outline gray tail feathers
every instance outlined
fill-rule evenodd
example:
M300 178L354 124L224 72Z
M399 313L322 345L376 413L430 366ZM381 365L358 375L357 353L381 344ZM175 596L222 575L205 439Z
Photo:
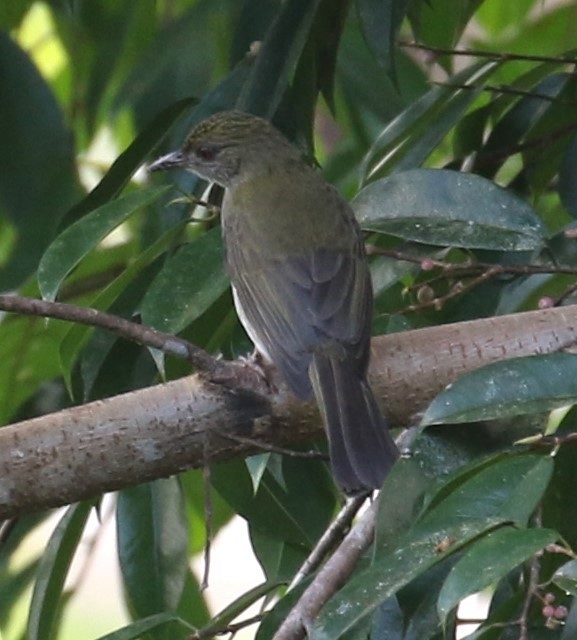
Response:
M385 477L399 455L398 450L389 432L387 425L378 408L375 399L366 379L358 369L358 363L353 359L343 359L322 353L314 353L309 372L316 399L323 417L328 434L331 464L335 478L346 494L354 494L380 488Z

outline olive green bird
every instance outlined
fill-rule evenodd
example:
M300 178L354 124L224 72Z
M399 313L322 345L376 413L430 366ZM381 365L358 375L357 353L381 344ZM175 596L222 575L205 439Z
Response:
M289 386L300 399L307 399L314 393L327 430L333 474L345 493L354 494L378 488L399 454L367 382L373 297L370 274L360 230L349 204L302 157L300 152L266 120L236 111L220 112L200 123L191 132L182 149L159 158L148 169L152 171L181 167L225 188L221 212L226 266L232 283L235 305L241 322L260 354L278 368Z

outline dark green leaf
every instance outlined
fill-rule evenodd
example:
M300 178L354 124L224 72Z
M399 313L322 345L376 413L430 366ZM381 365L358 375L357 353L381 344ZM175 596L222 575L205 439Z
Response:
M416 169L395 174L372 183L361 190L352 203L362 227L368 230L387 233L408 240L437 245L509 251L525 251L543 246L547 234L544 225L531 207L508 191L479 176L447 170Z
M44 249L48 245L63 214L82 193L76 171L72 137L56 99L36 68L6 32L0 31L0 146L5 152L0 155L0 218L4 215L9 218L17 233L9 258L0 272L0 290L6 290L18 285L33 271Z
M554 465L551 457L526 454L520 455L509 455L501 454L494 463L483 466L471 476L467 467L460 478L458 474L433 497L433 504L415 525L416 530L433 532L451 521L497 518L504 522L512 522L520 526L526 526L529 518L542 498L550 480ZM449 489L451 493L444 494Z
M167 262L151 285L141 305L141 311L143 323L167 332L178 333L207 310L229 286L229 281L224 271L222 245L219 227L215 227L180 249Z
M188 532L182 493L177 478L173 477L124 490L119 495L117 513L118 549L123 580L128 600L132 609L137 616L142 617L166 611L176 611L184 588L188 565Z
M482 82L488 78L499 65L493 62L475 64L455 75L446 87L434 87L403 111L387 125L369 151L365 158L361 172L362 183L375 180L395 171L401 171L416 168L422 164L452 128L456 126L467 108L479 93ZM452 82L456 87L451 87Z
M306 42L320 0L287 0L283 5L278 15L259 48L255 63L239 99L238 106L242 110L270 118L276 111L290 80L290 76Z
M103 289L99 293L89 304L92 309L107 310L136 278L155 260L165 251L167 247L182 231L183 225L177 225L163 234L160 238L141 253L126 267L122 273ZM68 389L72 393L71 377L74 365L80 352L94 332L94 328L86 325L75 324L67 332L60 344L60 359L61 369ZM101 350L100 355L102 359L97 358L92 363L92 370L94 374L98 368L98 362L102 362L113 343L110 342L105 349ZM86 381L89 387L94 379L89 375Z
M478 421L546 411L573 403L577 400L577 356L564 353L557 353L519 358L493 363L462 376L434 399L427 409L422 419L421 425Z
M383 66L386 71L395 77L396 71L394 55L397 45L397 38L399 30L408 8L410 0L358 0L357 6L364 35L368 45L375 56Z
M488 533L477 542L466 549L463 555L452 569L439 595L438 610L440 617L443 622L449 613L466 597L484 589L500 579L515 567L531 557L547 545L556 541L560 534L550 529L516 529L505 527Z
M166 191L167 187L140 190L103 205L69 227L58 236L46 251L42 258L38 268L38 279L40 290L44 298L48 300L54 300L61 284L73 268L113 230L135 212L153 201Z
M347 637L348 633L367 616L372 614L381 603L392 596L402 587L440 561L448 554L456 550L485 531L494 528L500 521L480 518L474 521L456 523L452 522L433 533L416 532L411 537L403 539L401 544L394 553L384 555L373 563L371 567L357 573L327 604L309 630L311 640L334 640ZM439 552L436 546L444 540L449 540L455 542L447 551Z
M250 533L251 544L256 557L264 573L268 580L289 583L296 572L303 564L307 556L307 550L304 546L289 543L264 533L260 529L250 526Z
M223 498L239 513L249 520L252 526L272 538L306 548L311 548L327 526L333 513L334 505L334 489L323 464L319 461L284 458L282 462L283 476L282 486L270 470L266 471L259 484L258 490L255 495L250 475L243 461L237 461L215 466L212 471L212 478L214 486ZM306 497L307 508L303 511L303 501Z
M134 173L143 163L165 135L168 130L181 115L198 101L191 98L186 98L171 105L158 114L148 126L136 136L134 140L126 150L118 156L102 179L92 191L66 214L64 224L69 225L87 213L105 204L116 197L128 183Z
M64 583L72 560L83 532L89 515L94 505L94 501L86 501L69 507L52 534L40 561L29 612L26 637L30 640L50 640L56 636L57 624L60 619Z

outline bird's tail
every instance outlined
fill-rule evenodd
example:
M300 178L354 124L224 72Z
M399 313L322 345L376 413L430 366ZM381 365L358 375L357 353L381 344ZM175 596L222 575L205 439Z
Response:
M399 454L385 421L378 408L373 394L365 378L359 373L357 363L348 359L342 359L323 353L315 353L309 371L316 399L323 417L328 434L331 464L335 478L345 493L349 495L379 488Z

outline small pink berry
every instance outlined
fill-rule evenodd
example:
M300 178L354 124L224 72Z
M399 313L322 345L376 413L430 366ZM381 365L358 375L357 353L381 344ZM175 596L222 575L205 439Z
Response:
M561 620L566 618L568 614L568 610L565 606L561 605L560 605L555 608L554 615L554 617L559 620Z
M544 594L543 599L545 603L549 604L555 601L555 596L553 593L549 592L548 592Z
M426 271L430 271L434 269L436 265L434 261L430 258L426 258L421 261L420 266L421 266L421 270Z
M555 301L549 296L545 296L541 298L540 298L538 302L538 308L541 309L545 309L553 307L555 305Z
M545 605L542 609L542 613L544 617L549 618L550 618L554 617L556 608L552 605L548 604L549 605Z

